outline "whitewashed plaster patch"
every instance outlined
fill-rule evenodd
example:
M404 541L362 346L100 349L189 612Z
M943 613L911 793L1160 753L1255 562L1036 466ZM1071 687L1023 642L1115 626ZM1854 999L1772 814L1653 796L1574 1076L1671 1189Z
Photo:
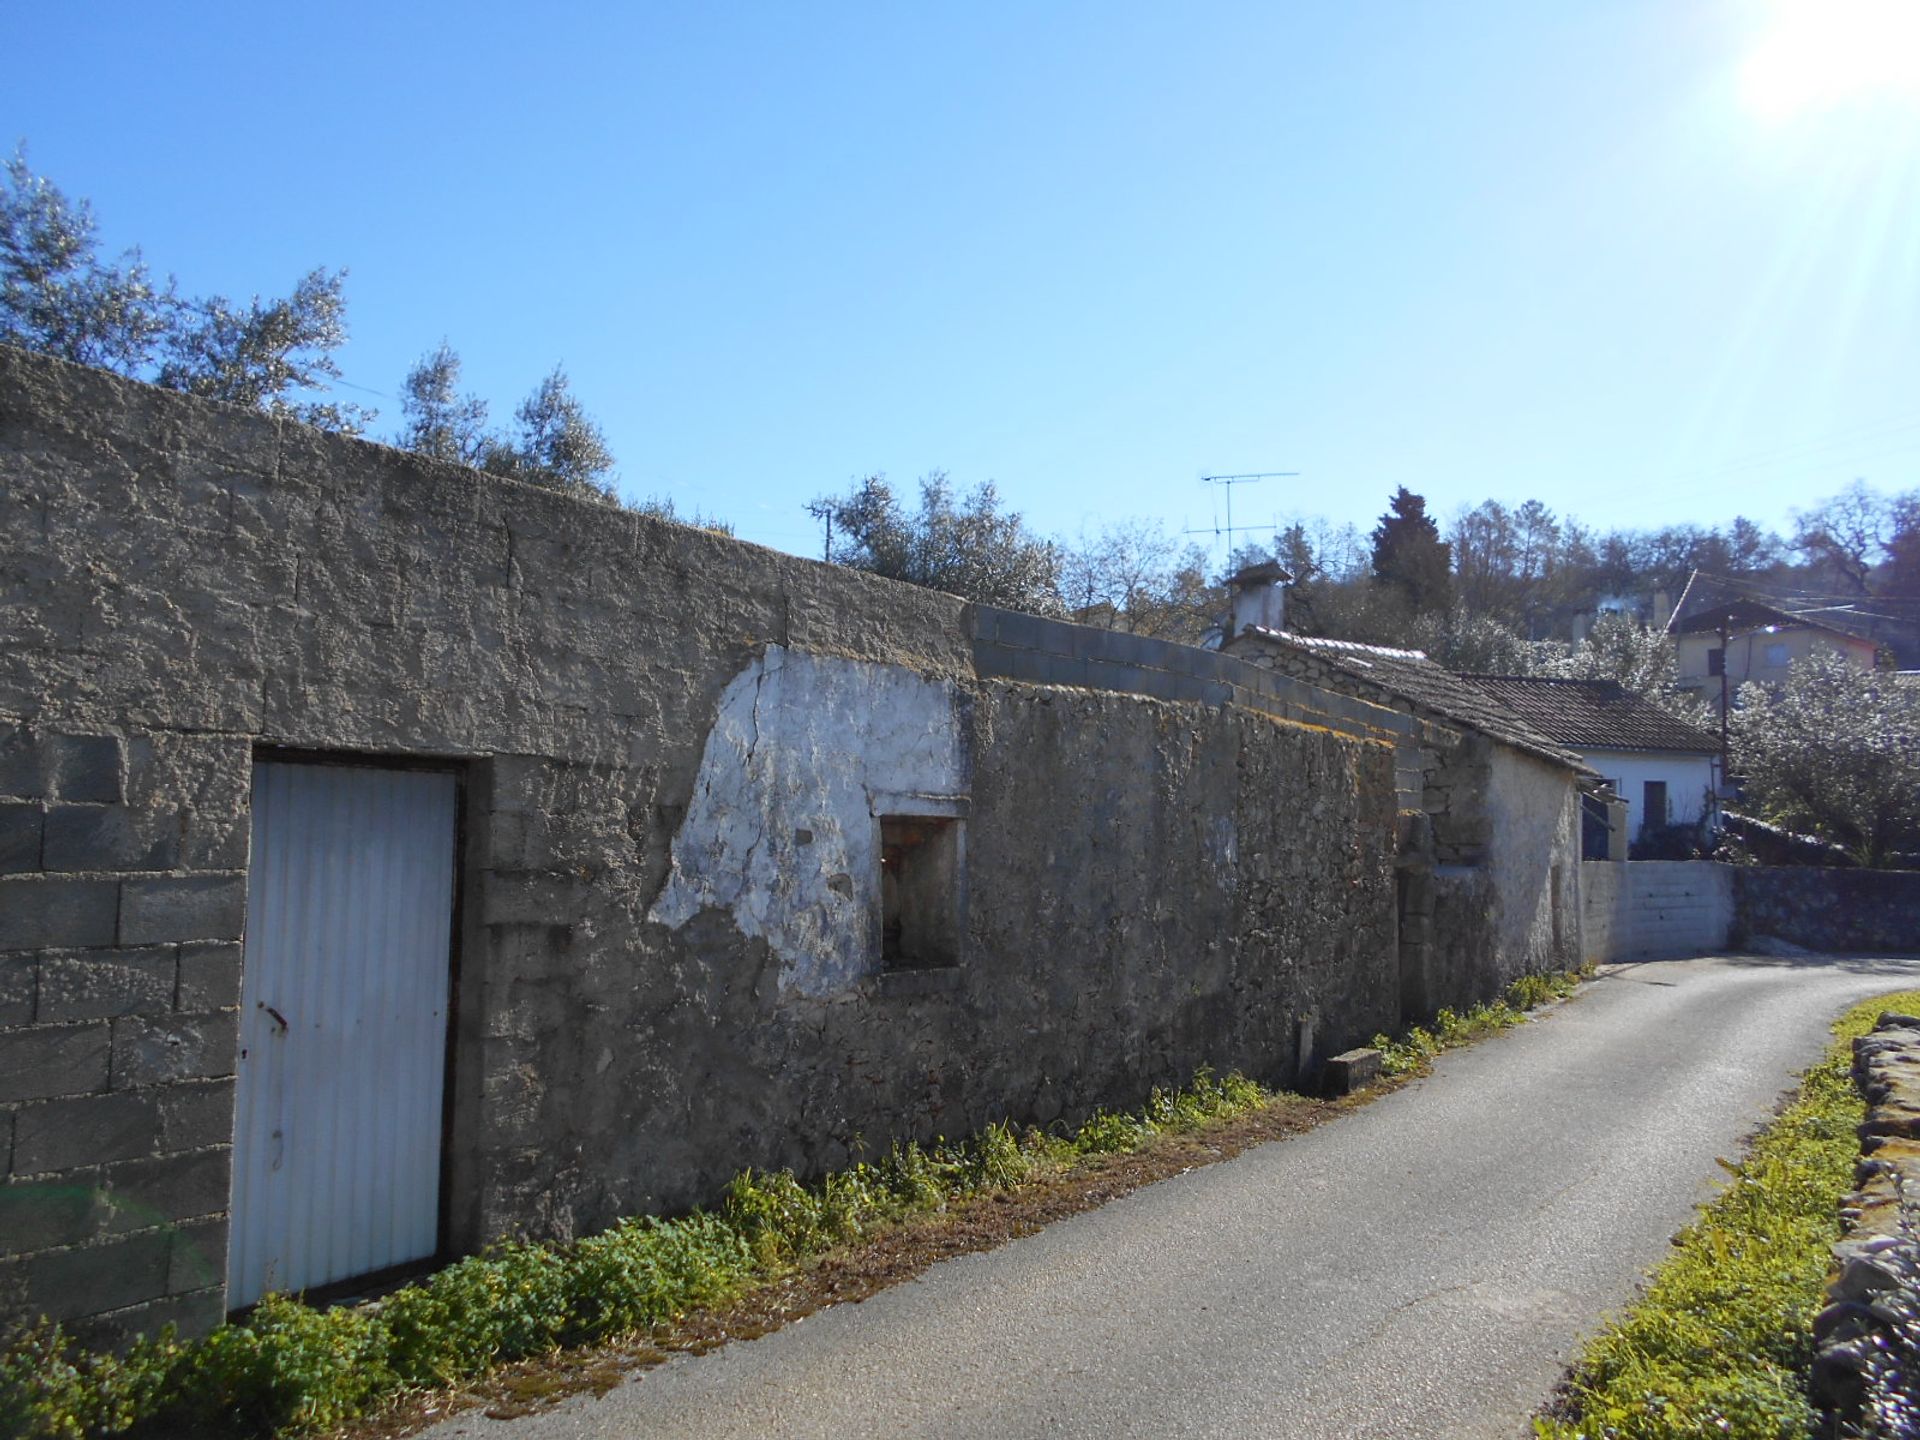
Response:
M780 988L812 996L829 996L876 967L879 864L873 795L964 797L969 775L956 687L902 668L770 646L727 685L706 741L690 805L673 842L668 880L649 917L677 930L705 908L727 910L742 933L764 939L780 961Z

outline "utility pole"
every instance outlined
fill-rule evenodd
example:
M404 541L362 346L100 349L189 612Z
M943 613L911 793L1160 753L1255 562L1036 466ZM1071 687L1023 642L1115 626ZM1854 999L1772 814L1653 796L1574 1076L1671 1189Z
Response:
M1730 656L1730 636L1731 614L1723 610L1721 614L1718 634L1721 641L1720 654L1720 731L1721 753L1721 787L1724 791L1728 786L1730 770L1729 723L1729 686L1728 667Z
M827 563L832 563L832 545L834 522L834 502L822 499L809 503L804 507L811 517L823 521L825 533L823 560Z

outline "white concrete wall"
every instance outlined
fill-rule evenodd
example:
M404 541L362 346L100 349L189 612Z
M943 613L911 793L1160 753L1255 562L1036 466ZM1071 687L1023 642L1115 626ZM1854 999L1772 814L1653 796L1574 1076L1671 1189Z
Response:
M1725 949L1734 917L1734 892L1731 868L1711 861L1654 861L1632 862L1586 861L1580 867L1583 960L1593 964L1717 953Z
M729 683L705 746L691 803L672 845L671 872L649 918L677 929L705 908L728 910L743 934L764 939L781 962L780 987L806 995L829 996L877 969L879 950L878 816L883 813L962 814L968 787L966 741L953 684L893 667L770 646Z
M1573 772L1499 744L1493 753L1486 805L1491 831L1485 865L1491 877L1495 910L1495 965L1504 982L1526 973L1570 968L1576 961L1578 938L1577 870L1580 850L1580 807Z
M1582 758L1602 775L1616 782L1621 797L1628 804L1627 833L1630 840L1639 838L1644 820L1644 784L1649 781L1665 781L1668 791L1669 824L1696 824L1707 811L1715 764L1711 755L1634 751L1592 750L1584 752Z

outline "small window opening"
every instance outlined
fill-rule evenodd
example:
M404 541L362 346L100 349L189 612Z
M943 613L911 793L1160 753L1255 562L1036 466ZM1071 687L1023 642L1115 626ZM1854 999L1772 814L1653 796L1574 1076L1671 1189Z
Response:
M881 844L881 960L887 969L937 968L958 965L960 929L960 822L952 817L882 816L880 820Z
M1707 674L1712 677L1717 677L1725 674L1725 657L1724 650L1718 646L1707 650Z

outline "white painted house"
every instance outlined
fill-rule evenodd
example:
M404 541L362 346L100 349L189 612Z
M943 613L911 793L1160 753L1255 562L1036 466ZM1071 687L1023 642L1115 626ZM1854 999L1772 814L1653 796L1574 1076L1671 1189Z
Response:
M1717 736L1673 716L1646 699L1613 681L1501 676L1471 676L1474 683L1502 700L1535 730L1575 753L1608 780L1628 807L1628 835L1633 840L1671 825L1696 825L1713 821L1719 774L1720 748Z

